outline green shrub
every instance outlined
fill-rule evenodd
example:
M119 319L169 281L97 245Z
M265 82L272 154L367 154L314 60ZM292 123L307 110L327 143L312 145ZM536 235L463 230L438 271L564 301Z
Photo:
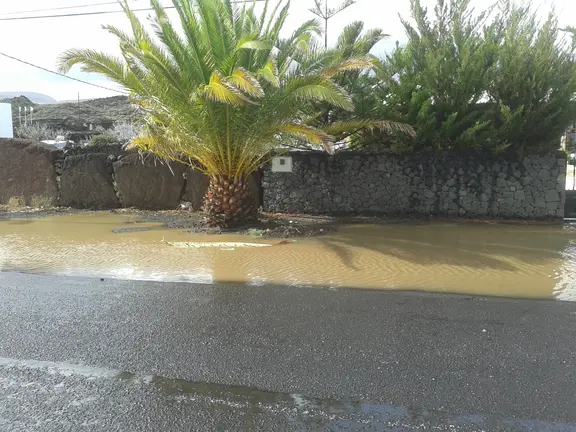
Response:
M118 144L118 140L114 137L110 135L106 134L101 134L99 135L95 135L93 136L88 144L88 146L93 147L101 147L116 144Z
M537 152L558 149L561 137L566 128L576 117L576 111L573 99L576 88L576 71L574 53L574 47L560 37L557 17L551 13L543 23L539 23L535 12L529 8L506 4L499 18L498 47L498 60L491 69L488 94L493 104L494 125L497 130L498 141L518 152Z
M402 20L409 41L382 60L377 73L379 84L376 88L383 111L387 118L413 125L418 133L416 139L402 137L391 145L394 151L472 151L494 153L509 151L524 153L547 151L558 148L561 136L570 121L576 118L576 106L573 102L576 86L575 46L560 38L556 17L552 14L541 24L537 19L533 9L502 0L499 9L489 9L476 15L470 6L470 0L438 0L432 20L419 0L411 0L412 22Z

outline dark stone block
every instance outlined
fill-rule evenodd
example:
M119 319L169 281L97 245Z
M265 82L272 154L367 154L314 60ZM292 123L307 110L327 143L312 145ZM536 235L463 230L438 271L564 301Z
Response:
M61 190L59 204L76 208L99 209L105 209L118 208L120 204L113 187L113 180L111 176L107 165L108 159L107 155L103 153L94 153L75 156L70 156L65 159L62 174L60 180Z
M14 139L0 139L0 203L6 203L11 197L23 197L28 205L34 195L55 204L58 196L58 187L56 177L55 161L61 156L61 151L53 147L32 140Z
M186 188L182 200L191 203L191 208L194 210L202 210L203 201L209 185L209 177L205 174L197 170L190 169L189 168L186 173L187 180L186 181Z
M184 192L185 181L184 176L187 167L181 163L163 161L150 154L143 155L137 154L132 154L121 159L113 164L117 188L123 206L157 210L164 209L176 209Z

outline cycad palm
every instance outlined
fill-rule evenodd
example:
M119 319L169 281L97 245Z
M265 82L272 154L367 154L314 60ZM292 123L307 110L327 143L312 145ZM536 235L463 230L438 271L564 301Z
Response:
M152 22L155 38L150 35L124 0L123 7L131 25L131 35L111 26L104 27L119 39L122 58L117 58L106 54L84 49L66 51L60 59L60 69L67 72L74 64L81 64L85 71L102 73L131 91L132 99L146 110L146 135L136 140L139 147L163 157L193 165L210 175L210 186L206 196L204 209L208 224L229 226L248 222L256 218L257 212L246 178L264 162L283 134L296 136L318 144L328 145L331 139L325 132L307 125L300 107L311 101L322 101L342 109L353 109L349 96L330 79L342 68L366 67L358 62L355 66L346 63L304 74L293 66L296 53L306 49L312 34L319 30L316 21L305 22L289 39L280 40L279 35L288 13L289 2L279 2L273 10L269 10L269 1L264 1L264 12L255 14L255 3L236 5L230 0L171 0L181 24L175 28L158 0L150 0L154 13Z

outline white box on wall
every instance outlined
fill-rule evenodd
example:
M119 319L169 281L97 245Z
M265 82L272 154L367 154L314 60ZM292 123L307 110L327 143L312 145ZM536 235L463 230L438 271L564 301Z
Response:
M288 156L282 156L280 157L274 157L272 160L272 172L292 172L292 157Z
M12 109L11 104L5 103L0 103L0 138L13 138L13 130L12 113Z

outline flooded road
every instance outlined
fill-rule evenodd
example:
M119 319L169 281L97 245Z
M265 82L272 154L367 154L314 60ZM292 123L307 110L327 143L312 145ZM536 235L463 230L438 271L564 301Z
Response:
M292 239L290 244L280 244L279 240L254 238L244 235L225 235L213 236L166 229L161 223L140 223L140 216L95 213L0 221L0 271L16 270L56 274L113 278L169 281L214 282L245 282L252 285L271 283L284 285L416 290L529 298L556 298L562 300L576 300L576 228L559 224L521 224L422 222L343 226L329 235L311 238Z

